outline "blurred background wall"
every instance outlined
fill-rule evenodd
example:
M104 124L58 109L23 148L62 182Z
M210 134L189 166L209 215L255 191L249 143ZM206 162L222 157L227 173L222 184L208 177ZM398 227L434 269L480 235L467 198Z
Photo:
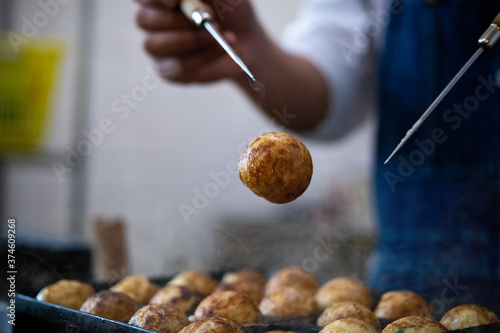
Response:
M295 264L325 275L360 274L372 244L375 227L371 206L370 167L372 150L373 120L348 137L335 143L304 141L313 156L314 174L310 187L302 197L288 205L274 205L252 194L230 170L245 145L259 134L275 128L231 82L221 82L205 86L196 85L180 86L163 81L156 75L151 61L142 49L143 35L133 22L137 6L133 1L113 0L100 1L76 0L2 1L3 7L10 1L9 28L21 34L29 30L29 22L36 27L33 40L46 36L63 41L65 49L43 142L35 154L2 154L2 221L14 216L17 220L19 238L51 241L55 239L74 240L94 244L92 221L98 217L104 219L120 218L124 221L130 272L153 276L172 274L186 268L213 270L237 268L245 265L272 267ZM272 36L278 39L283 28L296 15L301 0L255 0L255 8ZM325 244L332 250L327 261L314 259L315 250ZM75 156L79 149L86 154Z

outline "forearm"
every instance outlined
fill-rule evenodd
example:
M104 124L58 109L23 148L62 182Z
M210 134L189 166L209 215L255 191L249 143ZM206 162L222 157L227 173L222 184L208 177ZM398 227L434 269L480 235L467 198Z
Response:
M239 86L246 92L248 96L256 102L267 115L274 118L289 129L300 132L304 132L313 129L324 117L328 109L329 97L327 85L323 76L316 66L304 59L287 53L267 37L264 33L260 33L258 38L252 43L251 69L258 83L252 85L244 76L235 80ZM258 87L264 87L264 91Z

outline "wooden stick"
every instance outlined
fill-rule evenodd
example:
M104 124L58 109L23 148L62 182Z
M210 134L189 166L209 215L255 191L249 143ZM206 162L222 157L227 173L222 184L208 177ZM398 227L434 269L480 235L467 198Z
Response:
M125 222L121 219L108 220L101 218L96 218L93 224L95 243L94 256L96 260L97 279L103 279L107 281L111 281L118 280L124 277L128 274L128 263L127 248L125 236Z
M493 22L494 23L499 26L500 26L500 12L496 17Z

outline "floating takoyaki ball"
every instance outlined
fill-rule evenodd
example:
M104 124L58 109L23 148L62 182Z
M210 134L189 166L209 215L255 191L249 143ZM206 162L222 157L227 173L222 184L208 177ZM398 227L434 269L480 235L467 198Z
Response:
M313 169L312 159L308 150L301 141L290 135L278 132L269 132L258 137L249 144L243 152L240 158L238 166L241 181L253 192L257 195L273 203L287 203L292 201L302 195L309 185L312 177Z

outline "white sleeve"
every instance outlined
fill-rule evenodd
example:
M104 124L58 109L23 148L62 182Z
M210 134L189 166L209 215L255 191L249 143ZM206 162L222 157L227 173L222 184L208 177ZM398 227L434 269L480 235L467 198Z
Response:
M298 55L307 59L317 66L323 74L329 86L330 101L327 116L309 137L320 139L333 139L342 136L364 120L369 111L375 109L376 74L378 58L378 50L387 22L389 11L384 9L386 1L380 0L375 1L363 0L305 0L299 11L297 19L286 28L282 40L282 45L286 51Z

